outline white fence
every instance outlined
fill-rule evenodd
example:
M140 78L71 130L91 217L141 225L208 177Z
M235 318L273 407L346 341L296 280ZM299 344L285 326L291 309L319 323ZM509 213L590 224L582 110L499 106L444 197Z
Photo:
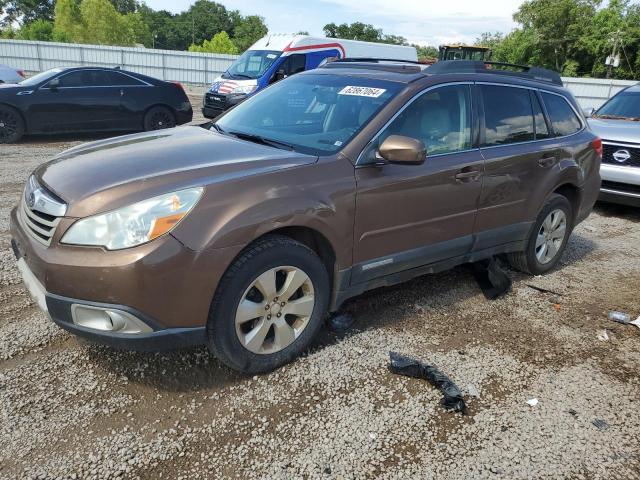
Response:
M637 84L639 81L632 81L603 79L562 77L564 84L574 95L582 108L598 108L608 99L620 91L629 86Z
M237 56L222 54L210 54L139 48L76 44L0 39L0 64L6 64L30 73L34 73L60 66L91 66L110 67L119 66L124 69L162 79L197 84L210 84L218 75L226 70Z
M226 70L237 56L221 54L208 54L152 49L44 42L0 39L0 64L6 64L33 73L59 66L119 66L125 69L163 79L195 84L209 84L222 72ZM564 84L575 95L582 108L596 108L620 90L638 82L632 81L563 77Z

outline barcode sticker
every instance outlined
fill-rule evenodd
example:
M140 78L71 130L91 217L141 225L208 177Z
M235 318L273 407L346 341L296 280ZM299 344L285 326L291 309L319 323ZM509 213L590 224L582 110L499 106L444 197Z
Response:
M340 95L347 95L369 97L376 98L383 94L386 90L384 89L371 87L351 86L347 86L337 93Z

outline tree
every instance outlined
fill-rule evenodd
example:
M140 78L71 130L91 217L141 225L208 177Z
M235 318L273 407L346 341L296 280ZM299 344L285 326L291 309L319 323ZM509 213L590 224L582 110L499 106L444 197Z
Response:
M14 25L17 21L22 25L28 24L34 21L42 19L42 20L53 21L54 15L54 0L0 0L0 25L5 26Z
M238 54L238 49L225 31L223 31L213 36L211 40L204 40L202 45L196 45L194 44L189 47L190 52L216 53L231 54Z
M410 45L417 49L417 55L419 60L422 61L433 59L438 57L438 53L439 53L437 48L432 46L423 46L415 44Z
M16 36L17 38L25 40L50 41L53 39L53 22L42 19L38 19L21 27Z
M245 51L253 44L268 33L268 30L264 22L264 18L256 15L242 17L238 15L239 18L234 22L233 41L239 51Z
M504 34L500 32L494 32L496 33L488 32L484 32L478 37L477 37L474 43L475 46L480 46L487 47L493 50L501 44L504 39Z
M355 22L351 24L344 23L337 26L335 23L329 23L322 28L327 37L348 39L372 42L405 45L407 44L406 38L401 36L384 34L381 29L377 29L372 25L359 22Z
M57 0L55 8L55 18L53 32L53 37L54 41L71 42L80 37L82 25L82 19L79 6L75 0Z

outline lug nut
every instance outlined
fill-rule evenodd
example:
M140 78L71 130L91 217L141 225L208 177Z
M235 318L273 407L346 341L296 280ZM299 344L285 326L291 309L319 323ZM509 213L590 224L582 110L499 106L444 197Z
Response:
M267 319L270 320L271 319L271 315L269 315L271 314L267 315Z
M285 306L286 302L281 302L280 306L281 304L281 306Z
M277 313L277 317L281 317L281 313Z
M267 304L266 306L265 304L265 310L269 310L270 308L271 307Z

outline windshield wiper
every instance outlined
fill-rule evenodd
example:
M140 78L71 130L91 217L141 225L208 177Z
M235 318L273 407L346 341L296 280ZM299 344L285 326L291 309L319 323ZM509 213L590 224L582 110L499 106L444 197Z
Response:
M267 138L257 135L240 132L232 132L228 132L228 133L237 137L238 138L259 143L277 148L293 151L294 149L293 145L277 140Z
M215 129L218 132L224 135L228 134L227 133L225 130L216 123L212 121L211 126L211 127Z
M620 120L639 121L640 117L631 117L619 115L609 114L601 114L599 115L597 114L592 116L595 118L610 119Z

